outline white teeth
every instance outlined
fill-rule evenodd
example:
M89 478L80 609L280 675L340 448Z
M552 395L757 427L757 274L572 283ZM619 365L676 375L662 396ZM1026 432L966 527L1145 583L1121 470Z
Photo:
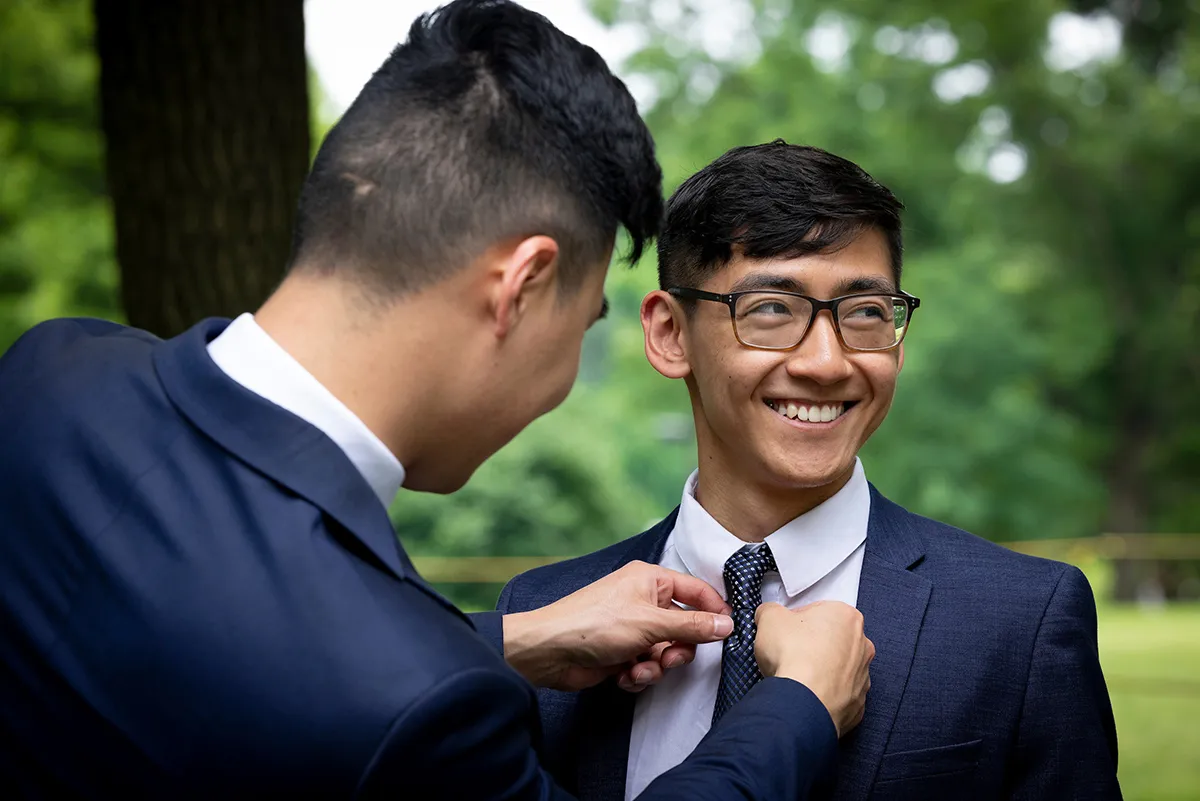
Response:
M845 413L845 404L837 404L832 406L808 405L798 404L794 402L772 401L769 405L782 416L807 422L831 422L837 419Z

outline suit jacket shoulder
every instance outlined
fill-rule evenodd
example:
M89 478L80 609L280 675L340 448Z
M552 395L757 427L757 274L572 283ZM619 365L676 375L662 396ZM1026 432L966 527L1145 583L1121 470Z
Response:
M542 606L566 596L631 562L637 560L656 563L661 556L664 544L673 527L677 508L662 521L640 534L586 555L537 568L518 575L505 586L497 603L497 610L505 613L524 611Z
M214 364L198 379L194 365L205 358L202 342L192 342L186 384L173 396L159 375L162 350L174 344L102 321L60 320L29 331L0 361L0 507L5 514L0 556L5 631L0 644L0 729L23 732L19 752L0 758L0 778L19 764L28 791L85 787L104 795L171 795L183 788L216 793L229 788L272 795L290 788L304 795L349 796L386 738L414 733L396 722L451 692L484 685L508 700L496 707L536 733L535 695L474 632L467 620L412 572L382 506L338 448L321 433L221 377ZM178 403L199 405L212 419L191 418ZM46 760L45 776L32 780L28 770Z
M914 572L928 578L939 592L962 594L964 599L975 599L976 605L985 599L1001 595L1008 599L1006 614L1013 615L1013 601L1044 606L1065 575L1086 582L1078 568L1063 562L1021 553L956 527L909 511L873 490L871 526L868 536L868 549L889 553L887 539L901 535L912 536L919 541L920 559L913 567Z

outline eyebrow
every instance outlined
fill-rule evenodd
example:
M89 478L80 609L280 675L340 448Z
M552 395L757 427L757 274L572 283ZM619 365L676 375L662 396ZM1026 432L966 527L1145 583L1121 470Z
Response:
M729 293L751 290L772 289L781 291L798 292L803 291L803 285L789 277L770 273L752 273L745 276L733 285Z
M804 294L804 284L787 276L769 273L751 273L734 284L728 293L753 290L774 290ZM892 281L879 276L861 276L850 279L845 279L836 284L833 291L834 296L859 293L875 293L890 294L896 291Z

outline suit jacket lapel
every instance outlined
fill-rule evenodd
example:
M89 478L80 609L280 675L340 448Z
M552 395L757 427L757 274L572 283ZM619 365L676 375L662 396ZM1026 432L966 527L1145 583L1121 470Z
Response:
M174 339L165 341L154 350L154 367L167 395L182 415L230 454L316 506L350 535L346 546L395 575L409 580L456 614L463 614L421 579L398 540L388 515L373 491L342 450L320 430L232 381L208 356L207 345L228 326L228 320L210 318Z
M910 570L924 558L924 543L909 513L886 499L872 486L872 504L857 607L864 616L866 634L876 646L876 656L871 666L871 685L862 724L842 741L837 792L838 801L861 801L866 798L873 784L896 717L912 665L917 641L931 591L931 583Z
M620 689L614 681L606 681L579 694L577 728L580 733L577 793L580 801L624 801L630 734L636 696ZM615 563L599 571L589 580L593 581L635 560L656 564L660 560L667 537L673 529L678 508L664 520L646 532L630 540L630 546Z

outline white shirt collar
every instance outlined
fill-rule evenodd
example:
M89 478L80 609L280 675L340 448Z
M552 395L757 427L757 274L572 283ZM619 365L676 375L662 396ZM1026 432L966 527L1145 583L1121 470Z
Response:
M787 595L793 597L809 588L847 559L866 539L870 508L870 491L861 462L857 458L851 478L836 494L820 505L789 522L766 538L773 554ZM725 561L747 544L722 527L700 504L694 496L699 470L693 472L686 483L673 535L677 552L690 573L714 587L725 597L723 574Z
M299 417L320 430L339 446L363 476L385 507L389 506L405 480L405 470L395 456L367 426L259 326L250 313L244 313L236 319L207 346L210 357L229 377L247 389Z

